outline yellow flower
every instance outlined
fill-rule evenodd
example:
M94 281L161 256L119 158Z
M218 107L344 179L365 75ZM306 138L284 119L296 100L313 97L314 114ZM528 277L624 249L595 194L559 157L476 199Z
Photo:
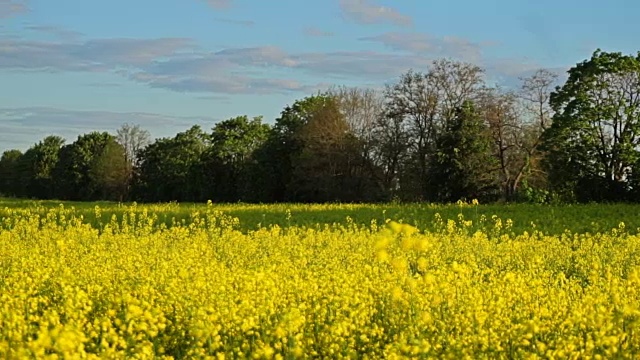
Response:
M631 260L640 245L640 236L625 231L623 226L604 233L548 235L542 231L516 233L512 220L479 215L475 232L468 231L473 224L462 216L452 219L438 215L420 231L406 218L379 226L355 214L361 205L226 205L209 203L188 211L176 204L89 208L39 207L0 211L0 358L169 359L178 352L184 358L220 359L229 358L456 358L464 359L489 358L511 350L517 358L628 358L634 341L627 335L640 332L640 268ZM286 214L297 213L286 226L270 226L241 223L226 212L243 211L253 214ZM327 224L320 217L313 226L296 226L294 220L338 210L353 212L347 224ZM80 215L95 212L111 220L116 209L118 218L96 229Z

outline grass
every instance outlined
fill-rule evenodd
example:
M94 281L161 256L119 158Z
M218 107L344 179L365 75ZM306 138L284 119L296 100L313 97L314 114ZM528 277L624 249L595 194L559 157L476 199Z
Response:
M549 235L558 235L566 232L577 233L606 233L624 223L628 233L640 233L640 205L618 204L556 205L507 204L469 205L402 204L388 203L379 204L212 204L214 209L239 219L239 230L245 232L275 225L282 227L296 226L316 228L334 224L338 225L350 222L360 225L368 226L373 220L382 225L386 219L404 222L425 230L437 230L438 222L434 221L438 215L445 221L450 220L458 221L461 214L465 220L473 221L472 230L480 230L486 232L494 228L494 216L503 221L510 219L513 224L508 231L514 234L520 234L537 230ZM132 211L134 204L122 204L107 202L78 202L42 201L11 199L0 199L0 221L9 217L12 211L27 211L44 215L49 209L63 206L68 209L73 209L72 214L83 217L84 221L99 229L114 216L120 221L125 213ZM158 216L157 222L169 226L177 222L189 222L193 213L203 211L207 205L200 203L165 203L145 207ZM96 207L100 209L97 214Z

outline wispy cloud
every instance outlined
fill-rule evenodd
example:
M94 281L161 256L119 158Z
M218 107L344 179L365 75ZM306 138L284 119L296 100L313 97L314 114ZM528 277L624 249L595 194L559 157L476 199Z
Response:
M302 75L320 77L324 79L332 78L337 81L350 80L370 80L385 81L410 68L423 68L429 65L429 59L422 56L359 51L303 53L288 53L279 47L271 46L234 48L211 53L200 53L189 57L173 58L155 62L151 65L129 74L130 79L156 87L164 88L182 92L225 92L230 93L305 92L330 84L306 84L296 80L249 76L256 69L284 70L288 72L295 71Z
M242 93L303 92L316 88L317 84L305 84L296 80L273 78L258 78L244 75L243 71L249 68L280 67L290 67L295 65L295 61L282 49L272 46L230 49L209 53L199 51L188 39L167 38L163 39L96 39L83 42L49 42L9 39L0 41L0 69L23 71L70 72L111 72L123 75L132 80L146 84L152 87L163 88L180 92L206 92L235 94Z
M51 134L61 136L66 139L68 143L73 142L79 134L94 131L106 131L113 132L124 123L135 123L150 131L153 137L173 136L177 131L181 131L195 124L201 125L208 129L217 119L198 117L174 116L141 112L122 112L100 111L74 110L45 107L27 107L25 108L0 108L0 144L7 149L17 147L22 147L26 144L33 143Z
M239 75L224 75L213 77L203 76L197 73L186 76L152 74L141 71L130 75L129 79L146 84L151 87L167 89L178 92L241 94L272 94L276 93L283 94L294 92L307 93L316 91L317 89L326 88L326 84L304 84L296 80L288 79L266 78L255 78Z
M48 42L10 39L0 40L0 68L4 68L31 71L108 71L123 67L142 66L160 58L178 54L178 52L196 48L189 39L175 38L147 39L114 38L112 39L97 39L84 42Z
M233 0L203 0L206 2L212 7L216 9L225 9L230 8Z
M478 62L482 56L482 45L462 38L449 36L438 38L423 33L407 32L389 32L380 35L360 38L360 40L378 42L396 51L405 51L422 55L437 56L444 56L457 58L461 60L472 62Z
M29 11L28 2L27 0L0 0L0 18L6 18L18 15Z
M335 35L334 33L329 31L325 31L315 27L306 27L304 30L305 35L313 37L330 37Z
M48 25L29 25L24 28L31 31L49 34L54 36L62 40L78 40L83 34L79 32L71 30L65 28L60 26Z
M196 96L196 99L208 101L213 101L226 104L230 103L231 98L227 96L215 95L204 95L200 96Z
M224 23L248 27L254 26L256 24L255 21L247 20L242 20L223 18L216 18L213 20L217 22Z
M383 81L396 76L402 72L411 68L425 68L431 62L428 58L420 56L386 53L371 51L338 51L340 52L318 53L311 53L301 54L296 57L299 61L298 68L320 75L329 76L334 76L338 78L358 78L364 80L374 80Z
M238 48L230 48L214 53L213 56L239 65L248 66L270 66L274 65L288 67L296 66L296 61L287 53L281 48L274 46L262 46L260 47Z
M104 88L112 88L121 87L124 85L117 83L107 82L101 83L103 82L94 82L90 83L87 83L86 85L91 87Z
M482 53L483 45L466 40L452 37L436 38L425 35L408 33L387 33L360 39L364 41L376 41L396 51L393 52L367 51L305 52L291 53L277 46L264 46L240 48L230 48L214 52L204 51L188 39L174 38L148 39L96 39L87 41L47 42L18 39L0 40L0 70L64 72L111 72L151 87L186 93L231 94L309 93L329 86L330 78L335 84L354 83L382 83L390 81L409 69L426 70L434 58L451 57L478 64L501 76L512 77L517 71L511 71L508 65L528 72L529 68L509 60L503 60L504 64L483 58Z
M390 23L401 26L410 26L414 23L410 16L402 14L393 8L378 5L369 0L339 0L340 7L346 17L351 20L363 24Z

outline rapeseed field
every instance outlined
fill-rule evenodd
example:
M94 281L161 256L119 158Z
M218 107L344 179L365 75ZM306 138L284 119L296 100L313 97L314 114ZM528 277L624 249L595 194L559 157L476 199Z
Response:
M130 205L98 226L87 222L83 214L70 207L4 209L0 227L0 359L231 359L364 358L529 359L638 358L640 354L640 237L623 222L605 232L548 234L529 223L530 230L514 233L512 220L488 215L447 217L435 216L427 229L398 219L372 220L365 224L346 217L345 222L310 226L268 224L245 230L238 219L210 204L193 211L186 219L164 222L161 207ZM102 208L95 206L93 217L103 219Z

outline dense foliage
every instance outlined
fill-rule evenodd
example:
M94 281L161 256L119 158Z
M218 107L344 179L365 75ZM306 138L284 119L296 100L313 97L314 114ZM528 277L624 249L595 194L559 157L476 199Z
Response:
M636 166L640 158L640 53L636 56L626 56L616 53L605 53L597 51L590 60L579 64L569 71L569 78L564 86L553 93L550 102L556 114L553 123L545 136L549 153L547 160L553 186L559 190L580 200L621 200L627 197L630 189L629 178L638 176Z
M451 60L437 60L424 72L409 71L379 93L369 89L337 87L299 100L285 107L271 125L259 117L238 116L215 124L209 132L196 125L172 138L150 139L149 133L137 126L124 125L115 135L95 132L81 135L72 143L51 135L25 151L7 150L0 160L0 193L5 196L69 200L97 200L255 202L358 202L411 201L454 202L461 199L543 202L640 201L640 57L599 51L572 68L564 85L554 88L558 76L543 69L522 80L520 88L510 90L488 85L481 67Z
M93 207L94 218L105 220L99 227L89 225L77 210L65 206L4 208L0 231L0 358L136 358L140 359L233 358L258 358L271 359L316 358L637 358L640 352L640 237L623 222L600 233L545 235L543 227L513 235L513 220L489 216L486 230L476 232L473 219L463 216L449 218L435 217L431 230L388 219L357 224L347 217L341 224L327 224L316 218L323 205L310 206L301 216L309 218L311 226L258 226L255 230L241 232L239 220L220 211L216 205L202 206L188 215L188 221L166 225L158 220L177 205L165 205L121 207L121 217L110 218L100 206ZM478 211L475 205L459 204L459 211ZM355 215L360 211L343 204Z

